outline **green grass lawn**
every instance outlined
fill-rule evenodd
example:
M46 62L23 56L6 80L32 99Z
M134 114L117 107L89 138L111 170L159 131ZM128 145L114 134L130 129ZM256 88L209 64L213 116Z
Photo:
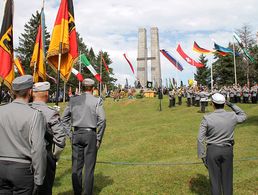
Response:
M200 122L202 118L203 114L198 112L199 109L195 107L186 107L186 102L181 106L177 106L173 109L168 108L168 99L162 100L163 110L159 112L159 101L156 99L145 99L137 100L123 100L119 102L114 102L110 99L106 99L105 104L105 108L107 120L107 126L103 142L98 154L98 161L131 162L173 163L200 162L197 158L197 147L196 140ZM95 171L95 175L94 194L98 194L102 195L111 194L121 195L126 194L130 195L135 194L170 194L174 195L183 194L209 194L209 188L208 173L205 167L201 164L169 166L147 166L113 165L97 163ZM240 161L238 160L254 157L258 158L258 105L249 105L240 104L240 107L246 111L248 115L248 119L244 124L238 125L235 131L234 164L234 194L258 194L258 160L254 159L247 161ZM71 182L71 149L70 142L68 139L66 148L58 165L54 189L54 194L65 195L73 194ZM213 111L211 105L207 111Z

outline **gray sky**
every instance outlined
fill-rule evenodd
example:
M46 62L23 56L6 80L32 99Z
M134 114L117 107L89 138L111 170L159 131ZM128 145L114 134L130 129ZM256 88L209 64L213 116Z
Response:
M257 12L258 4L258 0L193 0L161 0L157 1L143 0L107 0L103 1L89 0L74 0L76 30L80 33L88 47L93 47L96 52L101 49L108 52L113 62L111 66L114 70L115 76L121 84L125 84L125 79L128 78L129 84L133 84L134 78L129 66L122 56L125 52L136 70L137 46L137 35L139 27L144 27L148 30L153 26L159 27L160 36L160 48L166 49L182 62L184 68L184 72L179 72L161 55L161 67L163 80L174 77L179 80L181 79L185 82L193 76L194 68L184 62L175 51L176 43L180 43L188 55L197 60L199 55L191 50L194 39L201 46L208 49L212 49L214 39L219 45L227 46L228 42L232 40L232 33L236 28L240 28L244 24L250 24L254 33L258 30L258 16ZM15 4L14 23L14 37L15 47L18 43L18 38L23 31L24 24L28 21L32 14L41 9L42 4L42 0L14 0ZM54 0L46 0L45 5L46 25L51 33L58 9L60 1ZM3 0L0 0L0 10L3 10ZM0 11L0 18L4 12ZM212 59L211 55L208 59Z

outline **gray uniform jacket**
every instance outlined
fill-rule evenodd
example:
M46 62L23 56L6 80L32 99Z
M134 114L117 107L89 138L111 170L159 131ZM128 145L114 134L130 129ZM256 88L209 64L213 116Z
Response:
M53 141L54 143L54 144L61 148L63 148L65 147L66 135L65 130L62 124L59 113L53 108L49 107L46 103L42 102L34 102L30 105L32 105L32 107L37 109L41 111L45 117L47 124L47 133L50 137L46 136L47 141L51 143L48 144L52 144Z
M229 145L230 145L230 142L234 140L234 129L237 123L241 123L245 121L247 117L247 116L243 110L242 110L237 106L232 104L232 107L231 107L234 112L227 112L223 109L218 109L211 113L204 116L200 126L198 138L197 142L198 152L198 158L202 158L206 156L205 145L205 141L206 143L207 144L212 144L220 146Z
M106 125L106 120L105 113L103 107L103 100L100 98L95 97L90 93L86 92L79 96L75 96L70 99L69 103L64 112L62 119L63 124L65 127L67 133L71 130L71 126L72 127L96 128L98 130L97 133L97 141L101 141L103 137Z
M45 120L43 114L39 111L30 107L28 104L21 100L15 100L11 103L0 107L0 160L10 161L24 163L32 163L34 171L34 183L38 185L42 185L45 176L46 168L46 147L44 137L46 129Z

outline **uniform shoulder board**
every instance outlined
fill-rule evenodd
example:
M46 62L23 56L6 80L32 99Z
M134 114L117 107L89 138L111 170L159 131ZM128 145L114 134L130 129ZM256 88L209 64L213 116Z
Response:
M34 110L42 113L43 112L39 109L30 104L30 107Z

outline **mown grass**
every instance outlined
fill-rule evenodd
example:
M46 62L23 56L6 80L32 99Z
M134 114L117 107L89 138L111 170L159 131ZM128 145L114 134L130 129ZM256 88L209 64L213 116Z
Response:
M125 100L118 102L114 102L110 99L106 99L105 104L105 108L107 119L107 127L101 148L98 153L98 161L131 162L151 162L155 163L159 162L163 163L200 162L197 158L197 154L196 139L198 132L200 122L203 116L196 107L186 107L185 103L172 109L168 108L168 101L166 97L162 102L163 111L159 112L159 100L155 99ZM206 168L201 164L170 166L144 166L112 165L97 163L95 171L95 177L94 194L98 194L102 195L111 194L123 195L124 194L149 194L209 194L209 187L208 174ZM238 160L254 157L258 158L258 105L249 105L240 104L240 107L244 109L248 115L248 119L244 124L238 125L235 132L234 163L234 194L258 194L258 160L253 159L249 161L240 161ZM71 149L70 142L67 140L67 145L58 166L57 171L54 189L54 194L63 195L68 195L73 194L71 182ZM213 111L212 107L208 106L208 111ZM66 105L62 104L62 109Z

